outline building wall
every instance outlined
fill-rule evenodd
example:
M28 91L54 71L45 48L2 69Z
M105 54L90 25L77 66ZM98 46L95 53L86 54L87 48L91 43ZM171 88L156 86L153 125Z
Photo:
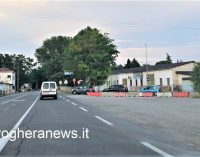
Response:
M0 82L11 84L14 86L15 86L15 74L12 70L11 72L1 72L0 75Z
M184 75L176 74L176 71L193 71L193 69L195 65L195 63L190 63L185 65L184 65L177 67L176 67L172 69L173 75L173 79L174 85L180 85L184 82L182 82L182 78L189 77L189 76ZM191 81L190 83L192 83Z
M151 71L148 72L148 75L153 75L154 77L154 84L152 85L161 85L160 83L160 79L162 79L162 86L170 86L172 87L177 85L188 84L192 82L188 81L183 81L182 78L190 77L191 76L185 75L176 74L176 71L192 71L194 67L195 63L191 63L184 65L180 66L170 69L159 70ZM125 79L127 80L127 84L124 84L128 87L129 91L135 90L134 89L134 87L147 86L147 72L142 72L144 73L134 73L118 74L110 75L107 80L105 85L102 86L102 89L107 88L111 85L118 84L123 84L123 79ZM141 82L141 79L134 76L136 75L140 75L142 79L143 82ZM136 83L137 81L137 85Z
M160 79L162 79L162 85L164 86L168 86L167 78L168 79L169 77L170 83L171 86L173 83L172 70L170 69L166 69L166 70L150 71L149 70L148 75L150 74L154 75L154 85L161 85L160 83ZM147 82L147 72L143 72L143 81L145 86L148 85Z

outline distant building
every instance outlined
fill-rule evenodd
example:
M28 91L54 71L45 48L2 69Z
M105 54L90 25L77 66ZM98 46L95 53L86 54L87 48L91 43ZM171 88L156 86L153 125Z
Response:
M149 66L148 68L148 72L146 67L141 67L125 69L118 70L112 71L112 75L109 76L105 84L102 88L106 88L112 85L118 84L122 84L128 87L129 91L135 91L139 89L140 87L150 85L156 85L160 86L164 89L170 88L170 90L174 90L174 89L178 90L179 88L184 91L191 91L193 90L192 86L192 82L190 80L191 74L193 70L195 63L194 61L190 61L188 62L184 62L168 64L164 64L153 66Z
M15 72L13 70L6 68L0 68L0 92L1 92L0 94L4 93L7 94L13 93L15 90L16 84L15 86L16 79Z

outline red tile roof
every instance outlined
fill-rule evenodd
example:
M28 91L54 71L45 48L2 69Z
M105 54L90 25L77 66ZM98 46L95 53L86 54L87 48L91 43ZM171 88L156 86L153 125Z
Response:
M0 68L0 72L11 72L14 71L8 68Z

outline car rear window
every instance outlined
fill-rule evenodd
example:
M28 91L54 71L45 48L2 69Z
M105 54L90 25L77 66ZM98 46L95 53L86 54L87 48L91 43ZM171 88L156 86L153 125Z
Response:
M44 83L43 85L43 89L49 89L49 83Z
M51 89L55 89L56 88L55 83L50 83L50 87Z

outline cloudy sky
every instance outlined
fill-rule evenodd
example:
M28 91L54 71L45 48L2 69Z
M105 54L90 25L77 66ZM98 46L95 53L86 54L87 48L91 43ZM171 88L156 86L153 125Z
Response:
M125 2L121 1L101 1L97 2L87 1L79 1L74 2L66 1L24 1L17 0L13 1L0 1L0 53L22 53L27 56L34 57L35 49L41 46L44 40L53 36L61 35L73 37L80 30L88 26L95 27L106 33L109 33L110 38L114 39L114 42L120 52L117 62L119 64L125 64L127 58L133 59L134 58L138 59L141 64L145 64L145 43L147 44L148 62L152 64L158 61L166 58L166 53L169 53L172 57L174 62L178 60L188 61L191 60L200 61L200 1L179 1L175 2L171 1L129 1Z

